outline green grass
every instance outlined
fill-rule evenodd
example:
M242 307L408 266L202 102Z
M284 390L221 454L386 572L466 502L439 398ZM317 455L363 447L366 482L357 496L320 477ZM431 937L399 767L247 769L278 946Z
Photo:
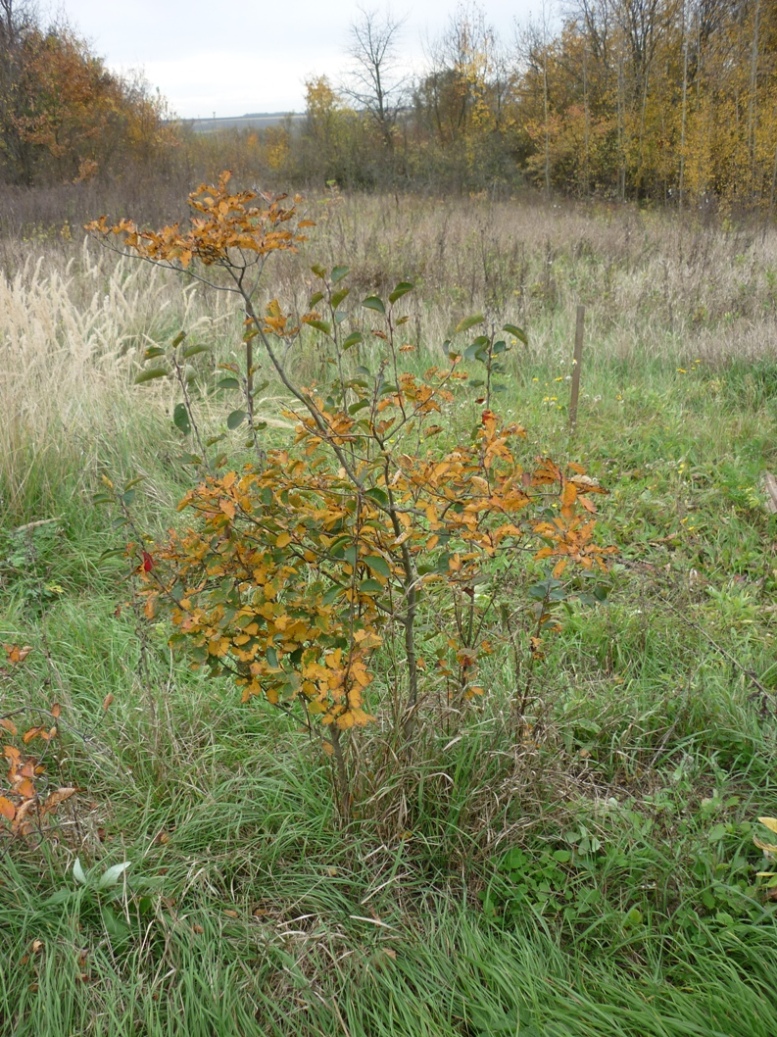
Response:
M777 1031L775 906L755 874L767 865L753 841L759 816L777 814L774 517L766 510L760 479L777 465L777 360L713 352L702 331L724 327L738 289L721 269L719 306L691 270L688 304L648 277L620 282L626 313L617 325L616 270L597 241L615 242L614 228L591 219L589 252L559 251L550 284L542 267L543 245L524 254L532 269L522 298L533 346L516 354L500 409L528 429L527 453L581 459L610 490L599 515L601 537L619 546L607 603L571 608L535 673L528 727L517 742L507 703L524 682L504 645L483 666L486 694L460 724L430 695L413 760L394 756L385 718L364 732L352 761L357 798L348 824L337 818L329 759L284 717L259 702L243 705L228 681L208 681L168 654L165 623L139 619L125 560L110 553L129 536L110 509L89 503L106 473L118 481L146 472L133 507L140 527L158 536L175 520L174 503L187 482L174 458L180 446L157 397L135 392L124 410L118 385L93 400L88 423L71 435L55 408L56 444L31 431L0 466L0 642L34 647L24 664L0 674L0 713L62 705L61 732L46 755L47 781L79 787L41 837L0 840L0 1033L20 1037L131 1036L466 1037L772 1037ZM590 295L595 325L588 330L578 428L573 440L566 429L569 278ZM437 292L455 308L473 303L464 287L457 292L410 238L431 301ZM107 867L132 862L119 885L96 889ZM506 290L514 259L501 252L492 260ZM442 328L437 311L418 317L424 336ZM652 256L658 229L646 223L646 253ZM77 856L89 876L84 887L72 873ZM470 402L457 413L463 428L478 407ZM458 279L476 291L475 264ZM354 275L368 276L363 256ZM639 307L649 327L634 324Z

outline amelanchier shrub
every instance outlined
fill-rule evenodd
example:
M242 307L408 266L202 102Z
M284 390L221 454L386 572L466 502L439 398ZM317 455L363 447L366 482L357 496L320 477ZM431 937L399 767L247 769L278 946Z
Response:
M313 268L316 286L303 315L289 313L277 298L258 305L274 256L298 248L310 223L298 215L299 200L230 191L228 172L214 186L203 185L188 198L193 214L188 229L139 230L130 220L109 227L103 218L90 225L91 232L153 262L189 273L217 290L236 292L245 315L241 364L227 364L220 385L242 393L243 404L226 418L229 428L247 427L251 461L236 468L223 449L223 436L205 438L195 413L191 358L203 347L186 347L179 335L170 349L151 348L140 381L173 376L183 394L173 419L196 451L186 457L200 476L181 502L191 522L152 547L136 537L148 617L164 607L174 626L173 643L187 646L194 666L233 675L246 700L256 695L297 716L333 756L341 806L351 795L344 735L384 714L398 748L411 753L427 693L440 687L459 717L471 698L484 694L479 665L505 631L523 630L530 659L541 657L543 636L557 625L553 605L564 597L570 570L605 571L607 549L595 544L595 494L605 492L575 463L563 468L546 456L526 465L523 428L501 422L492 407L505 352L524 332L477 315L460 323L457 334L481 330L463 351L446 342L447 363L418 374L414 346L403 339L402 299L414 286L403 281L385 298L371 295L354 308L347 283L347 267ZM297 429L283 449L266 449L256 408L259 363L270 366L289 396L285 412ZM329 381L306 387L294 377L296 347L311 340ZM469 435L457 440L451 415L462 406L477 417ZM527 689L517 683L514 707L518 729L527 708ZM468 362L479 370L476 378L464 372Z

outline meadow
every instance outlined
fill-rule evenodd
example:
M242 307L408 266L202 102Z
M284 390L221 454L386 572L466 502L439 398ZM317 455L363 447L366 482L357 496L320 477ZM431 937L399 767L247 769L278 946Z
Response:
M122 1035L414 1037L772 1037L777 1031L775 893L761 876L773 866L752 840L769 837L757 818L776 815L775 523L763 477L777 467L777 233L773 227L623 207L330 194L303 203L316 225L298 254L279 256L267 284L293 306L311 293L311 265L347 263L354 294L384 293L404 279L416 285L405 301L415 368L441 361L444 342L466 314L483 311L524 328L529 342L509 352L501 413L526 427L528 452L581 462L610 492L599 504L597 537L615 548L604 601L571 602L532 677L531 726L516 740L507 704L523 680L521 647L494 652L483 674L485 694L454 718L429 694L412 759L392 756L379 702L371 703L379 721L353 736L351 762L360 803L344 821L332 795L331 763L290 720L256 699L244 705L232 681L207 679L170 651L165 617L145 618L122 547L130 535L115 508L94 504L107 478L119 485L142 475L131 504L134 527L163 538L191 481L172 416L178 395L167 381L136 386L144 349L169 343L180 330L212 350L196 362L228 361L240 340L241 315L234 299L139 261L116 256L66 225L0 243L0 643L32 647L24 661L0 668L0 716L39 716L59 704L58 734L45 752L46 782L79 790L27 837L0 827L0 1033L23 1037ZM269 373L260 408L270 446L291 438L283 386ZM567 425L576 306L586 306L580 404L574 436ZM322 378L320 354L303 346L290 362L299 383ZM200 403L207 426L223 424L223 397L207 394ZM237 431L228 443L238 459L243 448Z

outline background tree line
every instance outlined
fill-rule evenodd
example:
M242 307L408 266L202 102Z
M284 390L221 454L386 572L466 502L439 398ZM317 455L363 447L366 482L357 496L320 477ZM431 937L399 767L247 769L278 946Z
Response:
M763 0L572 0L556 33L543 24L517 28L513 41L499 40L478 8L460 8L444 37L432 48L425 75L396 94L392 121L383 114L376 91L359 106L372 117L354 120L348 82L339 94L323 80L309 82L307 138L317 144L297 159L308 174L313 157L337 179L386 179L475 190L523 182L572 195L672 202L680 206L719 199L774 208L777 177L777 4ZM397 41L399 25L367 14L355 41L357 65L366 66L365 25L374 37ZM399 47L384 49L383 80L391 83ZM372 165L359 159L364 151L382 158ZM369 149L356 138L371 134Z
M330 181L352 189L510 192L525 185L573 196L646 201L683 207L723 203L774 212L777 207L777 5L770 0L567 0L557 21L516 25L512 40L499 39L478 5L459 6L444 34L428 47L423 71L409 75L403 65L403 23L386 14L364 10L350 29L349 68L339 84L321 76L307 81L305 118L262 129L196 135L185 124L167 120L164 102L141 82L130 83L111 74L69 27L56 25L43 29L24 0L0 0L0 174L7 184L58 184L96 177L107 181L134 166L193 184L228 165L241 178L273 186L322 186Z
M116 77L65 22L44 26L30 0L0 0L0 177L5 183L28 186L87 181L97 176L104 178L159 163L178 139L174 129L166 123L165 100L150 90L140 76L130 80Z

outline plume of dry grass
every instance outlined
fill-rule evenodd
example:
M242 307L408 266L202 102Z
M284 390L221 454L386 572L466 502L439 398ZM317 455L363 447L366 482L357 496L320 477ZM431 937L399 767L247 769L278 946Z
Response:
M211 338L225 316L217 300L208 300L207 310L197 289L164 271L96 250L88 243L79 249L15 247L15 272L0 281L0 438L2 509L13 515L24 512L23 503L29 495L47 497L45 484L65 474L88 476L98 463L106 464L105 450L116 451L142 437L144 414L152 420L169 404L166 393L144 394L140 408L137 395L129 389L143 349L151 342L163 341L181 328ZM43 484L32 486L44 475Z

